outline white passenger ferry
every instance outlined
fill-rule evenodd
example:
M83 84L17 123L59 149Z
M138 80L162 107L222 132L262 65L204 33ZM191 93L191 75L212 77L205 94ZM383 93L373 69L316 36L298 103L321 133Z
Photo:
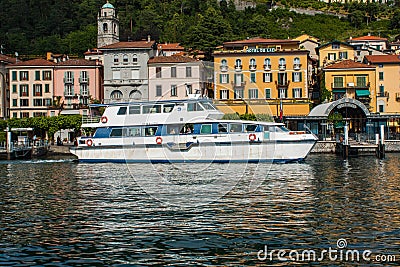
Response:
M90 120L82 124L82 128L95 128L94 136L82 136L77 139L77 146L71 148L71 153L75 154L81 162L146 162L157 163L180 162L216 162L220 163L235 162L287 162L304 160L318 139L313 134L302 131L290 131L282 123L236 120L221 120L224 114L215 107L209 99L196 99L194 100L120 103L107 105L102 117L97 120Z

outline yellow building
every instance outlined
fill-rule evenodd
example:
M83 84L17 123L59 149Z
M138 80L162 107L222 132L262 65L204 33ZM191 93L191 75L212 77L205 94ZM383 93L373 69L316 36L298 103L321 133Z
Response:
M346 59L354 60L355 50L356 49L352 46L350 44L338 41L333 41L328 43L327 43L320 46L316 48L317 52L319 56L319 67L323 67L340 60L348 60Z
M332 100L338 100L345 97L350 98L357 99L367 107L370 112L374 112L376 105L375 100L376 76L376 67L351 60L344 60L325 67L323 69L325 77L325 88L332 93Z
M375 89L376 93L376 98L372 100L376 101L376 110L373 112L386 113L400 113L400 82L399 78L400 68L400 60L398 55L370 55L364 57L364 62L372 66L376 67L376 78L377 84Z
M299 48L299 41L293 40L283 40L256 38L238 41L225 42L221 48L214 52L214 61L215 81L214 96L218 107L225 113L267 113L279 117L283 112L283 116L292 116L307 115L310 110L309 91L309 51Z

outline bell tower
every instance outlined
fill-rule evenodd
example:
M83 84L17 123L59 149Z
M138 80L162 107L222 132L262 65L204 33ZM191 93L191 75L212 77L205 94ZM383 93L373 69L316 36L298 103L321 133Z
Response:
M119 21L116 15L115 9L113 5L107 0L107 3L103 5L101 9L97 19L98 23L98 29L97 46L98 48L115 43L119 42Z

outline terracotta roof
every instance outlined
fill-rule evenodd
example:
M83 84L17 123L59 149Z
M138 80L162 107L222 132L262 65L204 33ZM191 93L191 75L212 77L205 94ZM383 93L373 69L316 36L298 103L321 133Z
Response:
M34 59L26 61L19 61L16 63L12 65L14 66L52 66L56 65L56 64L50 61L44 59L38 58L40 59Z
M157 50L167 50L165 51L169 50L178 51L176 50L183 51L184 49L185 48L179 45L181 44L177 43L166 43L162 44L158 44L157 48L159 49Z
M364 58L369 62L373 64L380 63L400 63L400 56L398 55L366 55Z
M0 55L0 63L1 61L5 62L10 63L12 64L16 62L16 58L11 57L1 54Z
M101 51L96 48L94 49L92 49L85 52L84 55L98 55L103 54L102 51Z
M361 68L376 68L369 65L353 61L354 60L345 60L334 63L325 67L324 69L344 69Z
M151 48L155 43L155 41L151 41L149 42L144 40L142 41L123 42L119 42L105 46L104 46L98 49L110 49L129 48Z
M348 39L349 42L354 41L386 41L389 39L385 38L384 38L376 36L361 36L363 37L359 37Z
M89 60L83 59L70 59L68 60L59 62L59 63L56 64L59 66L94 66L96 65L96 61Z
M239 41L225 42L223 44L224 46L237 45L260 44L270 44L295 43L299 43L299 41L298 40L282 39L274 39L256 38L252 38L254 39L237 40Z
M182 56L176 55L172 55L174 56L160 56L149 59L148 63L150 64L153 63L184 63L193 62L197 62L199 61L193 58Z

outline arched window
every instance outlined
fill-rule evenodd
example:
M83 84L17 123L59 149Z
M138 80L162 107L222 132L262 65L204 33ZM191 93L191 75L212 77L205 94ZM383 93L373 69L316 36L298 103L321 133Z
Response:
M235 68L238 69L242 69L242 63L241 59L236 59L235 64Z
M300 60L297 56L295 59L294 57L294 62L295 66L297 63L299 66L300 62Z
M136 54L134 54L132 58L132 62L135 63L137 63L138 62L138 58Z
M267 70L271 69L271 62L270 58L265 58L264 61L264 69L268 69Z
M106 32L104 33L108 32L108 24L107 23L103 23L103 32Z
M142 93L138 90L135 89L131 91L129 95L129 98L135 100L141 100L142 98Z
M119 61L119 59L118 55L114 55L114 63L118 63Z
M124 63L128 63L128 57L125 53L123 56L123 61Z
M279 61L279 69L286 69L286 62L284 58L280 58Z
M223 67L227 66L227 60L226 59L222 59L221 62L221 66L225 66Z
M254 70L256 67L256 60L253 58L251 58L250 61L250 66L249 64L250 69Z
M123 97L123 93L119 90L115 90L110 94L110 98L115 100L118 99L122 99Z

